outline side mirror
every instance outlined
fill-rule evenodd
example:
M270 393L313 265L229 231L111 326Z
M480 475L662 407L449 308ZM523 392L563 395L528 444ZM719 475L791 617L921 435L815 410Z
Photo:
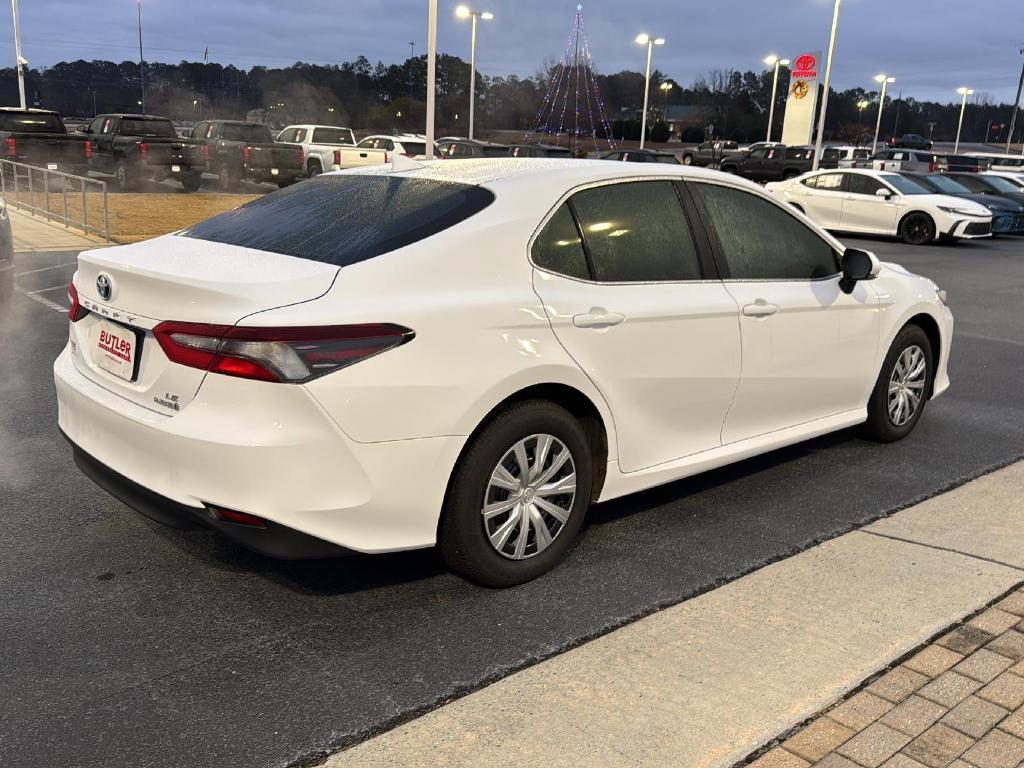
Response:
M879 273L881 269L881 264L875 255L868 251L852 248L847 248L842 256L841 263L843 277L840 281L840 288L847 293L852 293L856 283L860 281L874 279Z
M89 132L88 125L79 125L76 130L81 133L87 133Z
M876 190L875 195L876 197L887 200L892 197L892 193L889 189L881 188Z

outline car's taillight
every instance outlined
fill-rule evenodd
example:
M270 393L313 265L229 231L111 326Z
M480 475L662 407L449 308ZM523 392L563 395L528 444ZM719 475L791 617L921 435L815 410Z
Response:
M226 375L271 382L300 383L307 382L408 342L414 337L414 331L401 326L381 323L337 326L320 326L293 328L270 328L236 327L167 321L156 326L152 332L169 360L184 365Z
M82 319L88 314L88 310L81 305L77 289L72 280L69 284L68 289L69 306L68 315L70 322L74 323Z
M300 167L305 165L305 158L304 149L300 147L298 151L299 153L299 163Z
M202 146L204 161L207 162L210 160L210 149L209 145L204 145Z
M928 169L929 173L934 173L937 169L937 165L934 161L929 163L929 167Z
M142 161L146 161L148 157L148 144L144 142L139 142L138 147L140 155Z
M16 141L14 137L8 137L6 140L6 153L8 157L16 157Z
M385 151L384 159L384 163L387 164L390 162L389 155L387 151Z
M245 166L251 166L252 148L246 145L243 149L243 162Z
M336 149L333 154L334 158L334 164L340 166L341 164L341 149Z
M86 159L91 159L92 155L92 143L90 139L85 142L85 155Z
M228 522L241 525L258 528L266 528L266 521L259 517L246 513L220 507L210 506L209 509L218 519Z

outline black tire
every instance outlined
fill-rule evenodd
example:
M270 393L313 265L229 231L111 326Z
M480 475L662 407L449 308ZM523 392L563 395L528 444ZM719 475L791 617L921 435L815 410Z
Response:
M783 176L783 180L786 181L793 179L800 175L800 172L794 169L789 169L784 172Z
M508 587L532 580L556 566L571 548L589 507L593 473L593 457L583 427L567 410L550 401L535 399L513 404L494 417L467 445L452 475L439 528L438 545L441 555L451 569L478 584L490 587ZM567 449L574 464L576 487L566 521L556 531L547 548L523 559L511 559L499 553L488 537L482 515L490 478L499 463L518 442L540 434L553 436ZM505 518L498 517L492 526L508 521L517 513L512 509ZM526 530L527 541L536 538L536 529ZM510 543L518 540L520 529L516 528L516 539L509 538ZM549 462L561 454L550 454ZM569 504L563 495L562 504Z
M218 173L218 183L219 189L223 192L232 192L237 189L239 182L238 178L230 164L225 163L220 166Z
M897 335L885 359L868 403L868 418L864 426L866 436L880 442L892 442L903 439L913 430L924 411L933 386L933 352L928 336L920 326L911 324L904 327ZM923 353L925 368L920 388L920 399L909 419L905 423L897 424L889 413L889 387L893 379L896 367L904 353L914 347L919 348Z
M307 169L307 178L312 178L323 173L323 169L321 163L316 160L308 162Z
M295 179L283 179L276 182L278 188L283 189L291 186L296 183L297 183Z
M195 192L199 190L201 185L201 173L191 173L181 177L181 182L184 192Z
M899 229L900 236L905 243L913 245L923 245L931 242L935 239L936 227L931 217L924 213L916 212L908 215L901 221Z
M136 183L130 166L126 160L122 159L117 161L114 172L114 176L115 184L119 191L124 192L128 192L134 190Z
M684 154L682 158L682 164L688 166L693 164L693 156L689 154Z
M738 174L738 167L729 165L720 166L721 172L731 174Z

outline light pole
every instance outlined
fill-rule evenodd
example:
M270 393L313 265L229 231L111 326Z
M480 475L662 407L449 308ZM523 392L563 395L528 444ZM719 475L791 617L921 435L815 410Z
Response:
M822 151L823 136L830 88L830 81L836 38L840 12L841 0L835 0L833 20L831 29L822 102L819 117L814 157L811 170L817 171L819 167Z
M665 42L664 38L651 38L648 34L642 33L636 37L635 42L641 45L647 45L644 98L640 143L640 149L644 149L646 128L652 55L653 46L658 45L663 45Z
M487 11L481 12L473 10L465 5L461 5L456 8L456 16L461 19L471 18L471 63L470 86L470 103L469 116L468 139L473 140L474 136L475 90L477 24L479 19L490 20L494 18L493 13Z
M428 0L427 76L425 153L428 160L432 160L434 156L436 79L437 0Z
M16 60L20 101L20 106L22 110L26 109L26 98L24 78L24 67L27 63L22 54L20 36L20 28L18 14L18 0L12 0L12 6Z
M777 95L777 85L780 66L784 66L789 65L790 60L786 59L781 59L774 54L768 56L763 60L765 64L774 68L772 86L771 98L766 141L771 142L774 111Z
M658 87L664 93L663 112L663 118L667 123L667 102L669 94L673 87L673 84L669 82L664 82Z
M858 125L863 124L863 113L865 109L869 106L869 100L862 100L856 103L859 112Z
M140 81L140 87L141 93L140 104L142 113L145 113L145 76L144 67L143 44L141 8L141 0L136 0L137 5L138 21L139 53Z
M955 155L958 151L961 135L962 125L968 96L974 93L973 89L966 87L961 87L957 89L957 93L962 95L962 105L959 119L954 151Z
M1016 122L1018 112L1022 89L1024 89L1024 63L1022 67L1015 100L1006 144L1006 153L1009 154ZM1024 47L1022 47L1019 52L1024 56Z
M202 99L193 99L193 107L198 109L200 114L200 121L204 121L204 109Z
M874 77L876 82L881 83L881 88L879 104L879 108L872 148L872 156L876 152L885 97L886 89L887 85L895 82L895 78L884 74L880 74Z

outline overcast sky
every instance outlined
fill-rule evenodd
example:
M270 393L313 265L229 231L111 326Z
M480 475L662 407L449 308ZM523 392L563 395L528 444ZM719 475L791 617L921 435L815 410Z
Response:
M145 59L160 61L200 60L208 46L211 60L247 68L257 64L285 66L299 60L311 63L337 63L364 54L372 61L399 62L408 57L412 41L417 54L425 52L427 0L142 0ZM873 76L884 69L898 78L893 90L924 99L955 101L955 87L966 84L1005 103L1014 97L1022 59L1018 49L1024 45L1024 0L843 0L833 81L838 89L871 84ZM585 25L596 67L603 73L642 68L644 50L632 40L642 30L665 37L668 44L656 50L654 66L687 85L699 73L716 68L756 69L764 55L774 52L790 58L807 50L827 49L833 0L586 0L584 10ZM135 0L20 0L23 52L34 67L77 58L122 60L138 58ZM534 74L545 60L560 57L572 25L577 0L474 0L475 8L494 11L495 21L480 23L477 66L484 74ZM470 25L453 17L458 0L439 0L439 50L469 59ZM0 57L13 65L13 28L7 11L0 36Z

